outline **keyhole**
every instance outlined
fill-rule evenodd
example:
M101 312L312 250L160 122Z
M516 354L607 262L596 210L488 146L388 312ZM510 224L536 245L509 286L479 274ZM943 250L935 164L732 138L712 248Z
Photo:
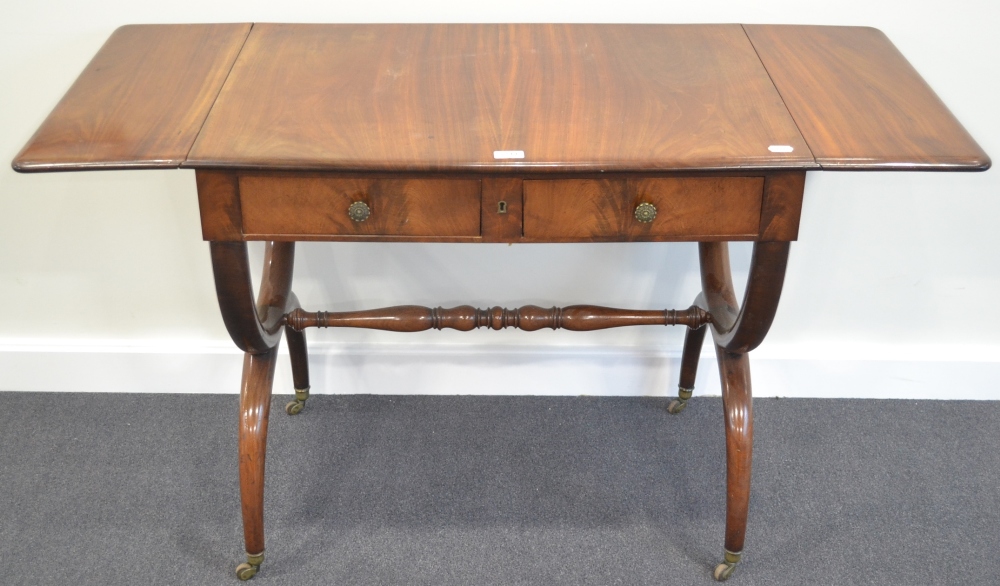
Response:
M498 202L498 212L499 214L503 214L507 213L507 202L502 200Z

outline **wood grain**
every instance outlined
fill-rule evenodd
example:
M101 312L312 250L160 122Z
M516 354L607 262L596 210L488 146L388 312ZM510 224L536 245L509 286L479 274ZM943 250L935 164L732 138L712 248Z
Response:
M293 381L293 389L297 391L310 390L310 382L308 360L308 347L306 338L303 332L297 331L287 326L284 330L291 366Z
M247 310L247 300L253 301L253 292L247 269L245 243L212 243L212 258L220 305L227 328L235 343L245 351L241 386L239 420L239 473L245 548L250 556L262 555L265 548L264 523L264 492L266 449L270 400L284 314L298 307L291 285L294 262L294 243L271 243L266 246L264 267L260 289L254 308ZM267 338L261 337L259 333L267 333Z
M256 24L187 162L191 166L261 167L289 169L313 168L353 170L450 169L489 159L498 142L497 40L496 25L416 25Z
M600 179L532 180L524 182L524 238L540 240L552 239L603 240L754 240L758 235L763 184L763 177L666 177L641 179ZM658 209L655 219L649 223L639 222L633 214L639 203L651 203Z
M301 235L456 237L476 237L480 235L481 201L481 181L476 179L392 179L358 177L288 176L244 175L239 178L244 231L247 238L264 238L270 235L294 236ZM348 208L356 201L366 202L372 214L364 222L353 221L348 215Z
M524 237L535 239L560 238L601 238L624 239L624 228L628 202L633 198L627 179L568 179L564 180L534 180L524 181Z
M689 328L685 333L679 377L679 388L684 390L691 391L695 388L695 382L703 344L705 336L710 328L703 326L698 328Z
M523 180L518 177L484 177L482 187L482 217L481 222L483 242L509 242L521 240L522 232L522 220L523 208L522 204ZM506 210L501 214L499 207L502 201Z
M813 160L740 25L569 25L535 24L501 25L255 25L185 165L197 167L395 171L473 171L550 170L605 171L618 170L813 167ZM495 150L524 150L525 159L496 160ZM791 145L794 153L773 153L767 148L775 144Z
M635 196L627 210L626 231L633 239L644 239L648 237L669 237L694 240L706 238L730 237L734 239L756 238L758 234L762 192L765 179L761 177L735 177L729 178L699 177L695 178L644 178L635 180ZM644 202L652 203L657 209L657 215L653 222L643 224L635 220L634 211L637 205Z
M246 553L252 555L264 554L265 547L264 524L264 492L266 448L270 401L278 348L275 347L261 354L245 353L240 397L238 449L241 505Z
M779 168L984 170L991 161L883 34L868 28L753 25L641 25L476 24L418 25L261 25L140 25L117 30L14 162L16 171L40 171L188 166L197 168L504 173L513 172L625 172ZM524 159L494 159L496 150L524 151Z
M748 353L761 343L773 320L782 288L790 243L786 242L757 242L754 247L749 277L745 290L742 305L738 304L732 281L727 243L705 242L699 244L702 291L695 303L712 314L711 330L715 344L722 387L726 442L727 477L725 551L740 554L744 548L750 497L753 437L752 395ZM700 346L700 339L693 339L690 332L685 344L685 356L697 357L695 353L688 353L688 343L693 347ZM686 381L693 385L695 368L688 368Z
M21 172L132 168L167 168L179 166L185 159L252 25L247 24L216 24L212 25L137 25L121 27L114 32L14 161L12 167Z
M760 239L767 241L793 241L797 239L803 198L806 172L793 172L773 173L765 177L760 219Z
M619 170L749 168L814 165L811 155L739 25L649 25L563 24L531 25L500 25L503 58L501 127L502 149L524 150L526 159L508 166L569 170ZM767 147L778 144L792 146L792 153L772 153Z
M237 174L220 171L196 170L196 180L203 239L207 241L243 241L242 226L242 212L240 207L238 178Z
M716 345L716 351L722 388L726 445L726 523L724 547L728 552L741 553L744 548L750 498L753 443L753 415L751 382L748 353L732 353Z
M275 347L280 339L283 316L297 303L291 291L291 283L294 264L294 242L268 243L265 247L265 262L258 301L254 301L246 242L210 242L210 248L217 295L224 323L234 343L245 352L255 354L264 353Z
M986 170L991 161L923 79L880 30L860 27L746 25L745 30L819 164L825 169Z
M751 260L750 274L746 285L742 305L737 302L731 278L728 243L722 242L699 242L699 252L702 282L702 293L695 303L713 315L711 326L715 345L730 352L745 353L752 351L763 341L773 321L782 290L790 247L790 243L786 241L761 241L754 244Z

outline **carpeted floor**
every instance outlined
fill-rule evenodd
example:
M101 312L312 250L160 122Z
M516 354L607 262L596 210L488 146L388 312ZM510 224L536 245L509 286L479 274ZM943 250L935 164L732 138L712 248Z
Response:
M316 396L298 417L285 416L283 395L272 405L266 496L267 560L252 584L293 585L545 586L711 584L710 570L721 557L724 519L724 447L720 399L696 398L679 417L665 413L666 400L621 398ZM756 399L753 493L745 557L730 585L1000 584L994 562L1000 547L1000 403L774 399ZM0 585L237 584L232 570L243 558L236 460L236 396L0 393Z

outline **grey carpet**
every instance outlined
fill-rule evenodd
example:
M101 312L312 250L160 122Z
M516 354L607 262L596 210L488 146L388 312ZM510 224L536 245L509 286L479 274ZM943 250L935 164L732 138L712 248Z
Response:
M296 417L286 417L281 396L272 405L266 492L267 560L252 585L618 585L711 584L710 571L721 555L724 520L724 447L720 399L696 398L681 416L666 415L664 400L626 398L318 396ZM847 584L997 584L995 558L1000 546L1000 403L774 399L757 399L753 494L745 560L729 584L756 585ZM232 568L243 558L235 447L237 396L45 394L0 393L0 584L181 584L237 584Z

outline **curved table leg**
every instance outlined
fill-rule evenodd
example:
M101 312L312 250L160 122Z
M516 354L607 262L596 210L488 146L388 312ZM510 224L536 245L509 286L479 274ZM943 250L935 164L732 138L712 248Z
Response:
M298 304L291 290L291 285L295 243L268 243L265 250L265 264L258 300L254 302L245 242L210 242L216 288L223 319L234 342L245 352L240 402L239 443L240 484L247 563L237 566L237 576L242 580L249 580L258 572L264 556L263 510L264 468L269 408L278 345L282 331L283 316ZM301 351L298 356L304 355L304 343L298 347ZM302 372L301 367L296 376L297 382Z
M729 579L742 555L746 530L750 490L753 432L751 386L748 353L762 342L774 318L783 283L790 242L764 241L755 243L748 281L742 304L738 304L732 285L727 242L699 243L703 293L695 302L712 315L711 329L716 348L722 386L727 454L727 504L724 561L715 568L714 577L720 581Z
M256 574L264 557L263 497L268 419L272 386L276 362L277 346L262 354L245 353L240 401L239 436L239 469L244 535L248 562L237 567L237 576L242 580L247 580Z
M726 505L726 523L724 561L715 568L714 575L716 580L725 580L732 574L743 550L746 530L750 491L753 438L752 397L748 354L744 353L735 353L716 346L722 388L726 442L727 482Z
M685 338L682 355L680 376L678 390L678 398L672 401L667 407L667 411L672 414L680 413L686 406L693 393L699 359L704 339L709 328L703 326L696 329L688 329L685 334Z

